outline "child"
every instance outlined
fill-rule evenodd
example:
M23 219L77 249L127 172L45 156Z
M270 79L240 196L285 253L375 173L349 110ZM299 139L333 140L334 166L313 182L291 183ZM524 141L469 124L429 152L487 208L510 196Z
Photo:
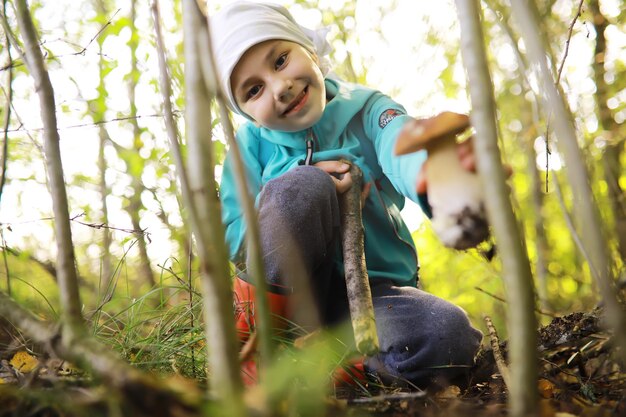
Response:
M380 92L326 76L328 69L323 56L329 46L322 37L300 27L285 8L277 5L236 0L211 17L210 26L221 86L232 110L250 120L238 130L237 139L247 171L248 190L256 199L267 279L271 292L269 296L272 312L290 318L298 311L287 306L287 300L302 291L303 285L294 275L294 258L306 273L323 326L346 320L348 310L339 239L339 212L337 194L345 192L351 185L348 165L342 159L359 166L366 182L362 214L365 234L365 252L380 344L380 353L365 360L365 368L387 381L398 379L423 387L441 378L450 379L462 375L472 364L483 335L471 326L464 311L450 303L416 288L419 268L412 237L400 214L405 197L418 202L417 179L426 158L425 151L399 157L393 153L396 138L403 127L414 120L406 114L404 108ZM226 158L220 190L226 234L232 260L237 266L246 264L245 226L238 198L231 160ZM239 302L253 302L253 288L242 272L235 281L235 292ZM246 316L238 317L239 330L246 328Z

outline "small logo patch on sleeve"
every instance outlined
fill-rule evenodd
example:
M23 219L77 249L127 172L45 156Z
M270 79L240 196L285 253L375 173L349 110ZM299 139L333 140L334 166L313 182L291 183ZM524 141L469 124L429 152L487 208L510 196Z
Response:
M397 109L387 109L380 115L379 120L379 125L381 129L384 128L396 117L404 114L403 112Z

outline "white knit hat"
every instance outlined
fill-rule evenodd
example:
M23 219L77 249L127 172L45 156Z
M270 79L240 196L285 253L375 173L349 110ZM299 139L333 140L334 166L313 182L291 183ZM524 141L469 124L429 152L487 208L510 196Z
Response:
M219 72L219 82L232 110L245 116L244 112L238 107L230 86L230 77L235 66L247 50L256 44L269 40L277 39L291 41L299 44L311 52L317 55L320 60L320 68L325 75L328 71L328 61L323 57L330 52L330 46L325 38L327 32L325 29L314 31L304 28L297 24L286 8L276 4L239 0L225 6L209 19L213 51Z

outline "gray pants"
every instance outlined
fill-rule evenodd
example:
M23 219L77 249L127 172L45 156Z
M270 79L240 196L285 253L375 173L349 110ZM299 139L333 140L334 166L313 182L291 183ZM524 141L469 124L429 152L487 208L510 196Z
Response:
M267 279L272 288L292 288L296 297L299 289L309 287L323 325L332 325L346 319L349 313L343 276L338 275L335 260L339 251L339 209L334 183L326 172L311 166L300 166L266 184L261 193L259 205L259 219ZM472 364L483 334L472 327L464 311L451 303L413 287L397 287L390 281L373 281L372 294L381 352L366 361L366 367L381 376L386 381L405 380L422 387L440 379L449 380L465 374ZM295 275L305 275L306 279L294 279Z

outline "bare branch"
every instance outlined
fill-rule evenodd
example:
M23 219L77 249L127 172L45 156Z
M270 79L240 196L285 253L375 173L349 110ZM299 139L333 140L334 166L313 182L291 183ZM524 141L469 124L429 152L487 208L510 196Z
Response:
M93 127L97 127L101 125L117 122L124 121L129 121L134 119L151 118L160 118L165 116L161 114L149 114L147 115L142 115L126 116L109 119L105 120L95 121L91 123L86 123L64 126L58 127L57 130L60 131L78 128ZM39 132L44 131L44 127L26 129L21 127L19 128L6 130L10 133L19 132ZM173 110L173 115L177 117L181 115L181 112L177 110ZM22 127L24 125L21 123Z
M353 183L350 189L339 196L340 214L341 218L340 225L342 243L347 294L356 345L359 352L371 356L378 352L379 346L372 300L364 254L364 237L362 220L361 193L363 179L363 174L358 166L351 164L350 173Z
M490 317L488 316L484 316L484 320L486 324L490 337L490 341L495 362L505 384L510 390L510 385L511 381L510 377L509 370L504 359L501 350L500 352L499 340L497 332Z

